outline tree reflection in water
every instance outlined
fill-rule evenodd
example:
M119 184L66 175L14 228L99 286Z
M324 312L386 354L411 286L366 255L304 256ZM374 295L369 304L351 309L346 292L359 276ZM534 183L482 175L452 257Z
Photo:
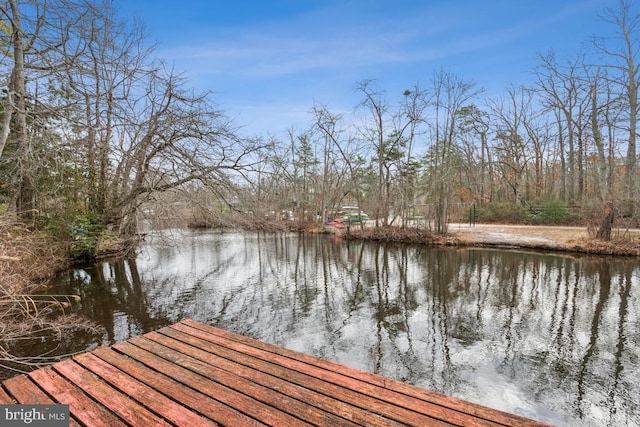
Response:
M293 234L239 234L185 233L172 241L156 236L148 242L135 260L117 260L67 272L59 281L84 297L78 310L104 325L106 331L101 343L110 344L190 317L239 333L493 407L559 425L640 425L639 388L640 325L638 297L639 266L636 260L619 260L478 249L436 249L416 246L347 242L333 236L309 236Z

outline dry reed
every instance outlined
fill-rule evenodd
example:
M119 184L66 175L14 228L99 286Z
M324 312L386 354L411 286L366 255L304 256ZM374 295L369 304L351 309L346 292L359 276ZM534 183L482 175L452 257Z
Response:
M18 224L0 220L0 367L19 372L24 372L56 361L67 355L61 355L59 345L50 346L42 352L26 355L17 355L15 348L25 347L26 343L41 342L60 343L73 331L84 328L94 332L98 330L94 324L70 313L71 305L80 299L75 295L46 295L42 293L48 280L56 272L68 266L67 252L64 246L45 234L31 231Z

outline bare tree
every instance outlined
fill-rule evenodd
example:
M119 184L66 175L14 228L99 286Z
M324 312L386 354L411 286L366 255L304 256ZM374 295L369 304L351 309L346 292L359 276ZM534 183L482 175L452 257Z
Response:
M380 225L379 221L382 220L382 226L388 223L389 210L388 205L388 196L385 192L385 168L387 147L387 143L385 140L387 129L386 115L388 111L388 106L383 92L376 88L371 80L366 80L359 83L358 90L363 94L364 98L360 105L368 110L371 115L370 119L370 123L363 126L361 131L365 140L371 143L375 152L375 160L377 167L377 201L375 210L376 226Z
M530 164L531 154L528 144L528 136L524 125L528 118L531 100L530 93L522 87L509 86L506 90L506 95L502 99L490 101L491 115L497 143L494 149L497 168L504 182L510 190L512 201L518 204L523 203L523 193L526 186L527 170Z
M13 65L9 79L3 110L4 115L2 120L3 128L0 134L0 157L5 146L9 135L10 124L12 120L17 148L18 174L18 185L16 193L16 210L21 219L28 223L33 221L34 214L34 178L32 172L32 163L30 157L29 137L27 133L27 113L25 100L27 93L25 75L25 53L32 49L40 28L42 16L41 11L37 4L32 5L35 9L36 18L32 25L31 34L27 35L23 23L23 10L19 7L18 0L8 0L8 8L0 5L0 11L10 24Z
M634 2L627 0L619 0L617 9L608 8L602 16L603 20L613 26L616 31L612 37L597 37L593 40L596 48L604 57L606 67L616 73L609 73L612 83L620 87L620 94L625 98L627 115L624 119L628 130L627 148L624 177L626 199L625 204L626 214L631 214L632 207L638 198L637 161L637 151L638 99L638 90L640 86L640 64L638 60L640 53L640 15L634 8Z
M385 92L376 88L372 80L366 80L359 83L358 91L364 96L360 106L370 114L364 118L360 132L365 140L372 144L377 175L377 185L376 224L388 225L390 213L396 200L391 197L393 180L398 175L403 173L402 159L407 155L411 158L411 154L406 152L409 145L413 148L416 126L425 119L421 116L425 108L423 91L404 92L404 99L396 110L392 110L387 102Z
M465 167L468 176L467 181L467 185L472 193L470 201L486 202L490 202L494 200L495 183L494 170L492 159L492 153L490 149L488 140L490 128L489 119L489 115L484 111L473 104L459 109L459 126L462 145L460 149L464 153Z
M616 96L612 94L610 85L606 83L607 79L601 76L602 69L597 68L591 73L586 73L586 79L590 88L589 94L590 100L590 128L596 150L597 166L597 196L602 213L596 216L599 218L595 235L597 239L611 241L612 230L616 215L617 205L614 183L614 176L615 158L614 153L615 129L617 121L617 115L621 113L616 107ZM603 133L602 129L606 129L606 138ZM604 101L600 98L604 94Z
M427 156L427 174L426 187L428 196L434 207L434 230L438 233L446 233L448 229L448 221L450 205L454 187L452 180L457 171L456 163L460 152L458 148L459 130L458 121L462 120L464 107L471 103L480 91L473 82L466 81L454 74L441 71L435 74L432 81L433 89L432 105L434 112L433 125L433 143Z
M606 206L604 218L597 232L596 237L604 240L610 240L611 236L611 231L614 218L613 200L611 200L611 187L609 184L608 174L606 173L607 167L605 154L604 141L600 128L599 119L598 91L599 69L592 80L592 85L590 93L592 102L590 115L592 135L597 149L598 157L598 188L601 201Z
M194 181L207 185L226 203L234 186L233 179L242 179L258 160L253 154L259 149L253 142L239 139L231 122L211 101L211 93L194 93L181 75L154 59L143 26L116 19L116 12L109 1L90 3L82 2L67 11L69 25L52 25L46 45L47 54L39 56L32 64L34 68L47 73L49 94L57 103L49 105L56 116L56 129L63 135L68 147L83 155L65 160L67 169L84 171L76 176L84 180L82 188L74 188L74 194L81 190L86 206L68 206L89 214L102 225L107 225L127 237L136 233L138 208L156 193L175 189ZM55 22L64 20L50 18Z
M342 127L343 116L330 112L327 106L315 105L312 110L315 128L319 131L325 141L323 147L325 162L324 175L330 177L323 186L325 193L329 195L327 202L322 209L324 219L326 214L326 207L337 207L346 194L351 194L361 210L363 203L362 197L363 191L363 183L365 176L365 157L367 153L367 148L355 138L347 134Z
M530 106L527 112L523 125L527 138L529 150L533 154L532 158L533 162L533 189L531 189L531 184L528 178L525 191L527 199L532 197L537 200L541 198L545 189L544 178L545 163L547 159L547 152L551 143L552 136L551 125L548 121L548 116L541 110L535 110ZM581 156L579 156L578 163L581 164ZM533 98L535 93L530 91Z
M553 52L549 52L546 56L540 56L541 65L536 71L536 83L538 88L542 90L542 99L545 107L558 113L558 140L561 145L559 152L562 165L561 171L563 184L561 190L563 199L566 193L570 202L579 198L584 194L584 166L582 161L584 151L583 142L581 137L584 126L583 117L585 108L584 101L588 99L580 72L585 60L584 54L580 54L563 65L559 64ZM565 142L568 146L565 150Z
M116 17L116 12L108 2L95 4L90 14L83 15L67 36L63 38L64 42L58 50L58 55L50 59L49 68L56 71L58 92L66 94L73 102L73 108L59 107L66 113L65 118L71 126L69 139L77 142L75 149L84 154L87 174L88 210L98 215L103 215L111 202L114 193L109 188L116 143L117 134L127 119L128 109L144 89L140 87L140 82L158 70L150 60L153 49L147 45L147 37L144 27L136 23L131 24Z
M3 26L1 31L11 38L11 43L3 43L7 56L12 59L2 107L2 129L0 133L0 158L6 164L9 160L16 164L15 173L16 177L10 185L18 215L27 222L32 222L39 208L36 204L40 190L38 186L48 172L40 166L54 156L55 148L46 145L58 137L56 130L61 124L57 111L50 101L54 95L50 89L50 83L55 87L56 74L68 64L73 62L74 58L60 55L60 47L71 38L77 23L94 10L94 4L80 0L53 0L46 2L34 0L10 0L0 6ZM17 147L12 159L7 158L5 149L9 140Z
M400 190L402 200L400 208L403 229L407 225L409 217L417 196L416 187L420 163L417 158L415 151L416 140L422 131L420 128L426 122L425 112L429 103L429 94L417 85L415 85L412 90L405 90L404 94L404 101L399 118L401 121L395 127L406 133L405 138L405 155L400 166L400 173L401 177ZM406 126L403 126L403 120L406 120Z
M232 125L223 113L212 106L207 93L195 94L185 87L184 79L172 71L167 70L149 75L146 84L146 90L129 111L120 131L120 143L117 153L119 160L112 174L109 187L114 194L105 212L105 222L115 224L121 233L130 234L135 231L135 215L140 206L150 194L175 188L192 181L200 181L210 186L230 187L230 174L248 171L261 160L254 154L260 149L250 141L245 141L238 138Z

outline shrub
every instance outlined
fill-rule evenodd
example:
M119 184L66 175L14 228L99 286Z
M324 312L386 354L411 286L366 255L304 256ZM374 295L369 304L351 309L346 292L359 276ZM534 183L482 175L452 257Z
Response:
M557 200L552 200L544 203L537 211L530 215L529 223L538 224L553 224L566 223L572 220L574 216L565 202Z
M98 215L89 213L77 213L69 218L49 218L46 229L53 237L69 242L69 255L76 260L89 260L95 258L96 252L96 248L100 240L101 235L104 230Z
M524 221L525 217L525 212L521 205L514 202L496 202L477 207L477 222L498 223L520 223Z

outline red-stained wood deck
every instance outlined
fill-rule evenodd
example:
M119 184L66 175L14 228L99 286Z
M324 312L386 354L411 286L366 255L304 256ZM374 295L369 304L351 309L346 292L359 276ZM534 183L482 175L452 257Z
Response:
M425 390L417 387L269 344L190 320L181 322L110 347L103 347L42 369L4 381L0 389L0 403L70 404L71 425L104 426L230 426L393 426L541 426L545 424Z

